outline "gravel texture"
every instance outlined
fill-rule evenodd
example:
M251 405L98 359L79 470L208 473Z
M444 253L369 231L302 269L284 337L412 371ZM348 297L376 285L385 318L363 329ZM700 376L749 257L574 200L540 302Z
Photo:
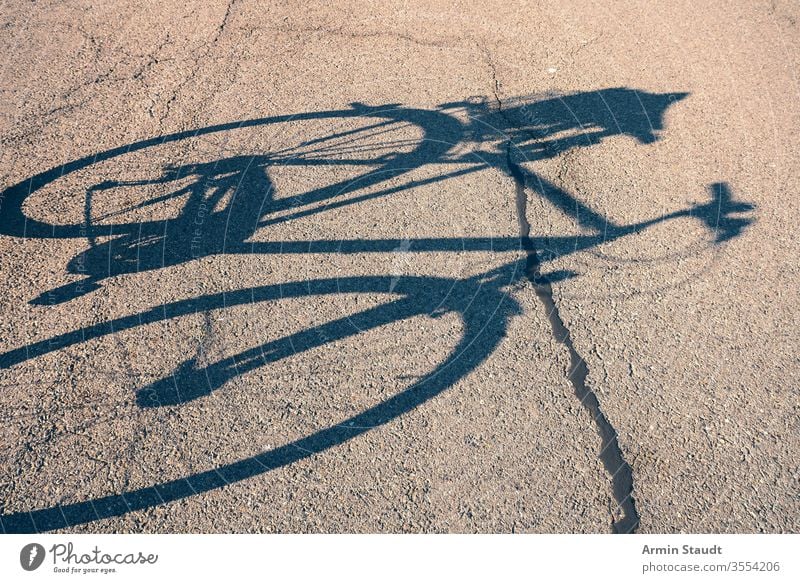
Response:
M0 14L0 278L0 523L9 532L796 532L800 526L800 332L798 71L800 10L794 2L383 2L233 2L4 2Z

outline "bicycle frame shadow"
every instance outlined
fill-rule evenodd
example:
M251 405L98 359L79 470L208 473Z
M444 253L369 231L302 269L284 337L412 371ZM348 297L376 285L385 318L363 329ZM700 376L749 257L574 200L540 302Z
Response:
M726 183L712 184L710 202L630 225L615 224L566 191L514 162L550 159L571 148L592 146L611 136L627 135L644 144L657 141L667 107L687 94L656 94L618 88L525 100L499 112L482 103L467 101L445 104L434 110L406 108L393 104L376 108L357 103L344 110L274 117L220 125L146 140L78 160L42 173L4 191L2 234L43 238L114 237L104 243L94 243L70 262L67 271L87 278L44 293L31 303L49 305L65 302L98 288L104 278L174 266L211 254L245 254L334 253L380 253L395 250L402 239L248 242L258 229L487 169L498 170L572 217L587 234L561 238L529 236L413 239L410 244L416 252L516 251L530 256L465 279L405 276L396 282L392 276L368 276L289 282L191 298L83 328L0 354L0 367L5 368L69 346L142 325L224 307L288 298L343 293L392 293L397 299L367 310L266 343L202 368L191 358L180 364L173 374L138 390L137 401L141 407L177 406L206 395L244 372L334 341L417 315L457 314L462 319L464 334L446 359L422 379L387 400L335 425L258 455L183 478L83 502L0 516L4 532L32 532L64 528L155 506L225 486L304 459L389 422L441 393L481 365L496 350L519 306L507 291L512 284L531 277L530 254L547 245L552 258L592 247L678 217L696 217L715 232L715 244L737 237L752 219L734 215L753 209L752 205L734 201ZM267 169L276 165L341 164L342 147L349 153L365 151L351 133L333 134L335 149L314 141L290 151L251 156L232 156L207 163L167 167L159 179L135 182L108 181L92 185L87 192L87 217L91 216L91 195L111 188L174 183L179 177L194 176L189 186L172 191L166 196L188 198L177 219L124 224L50 225L24 216L25 197L65 175L97 162L156 145L234 129L289 121L374 117L383 120L368 126L369 131L383 132L394 123L409 123L421 128L424 137L409 151L399 150L363 158L347 158L347 164L360 163L369 169L359 176L285 198L276 199ZM452 166L456 169L367 192L370 188L432 163ZM214 209L228 195L227 208L209 214L198 233L194 219L201 205ZM467 141L480 146L478 154L460 154L456 146ZM567 271L543 275L550 284L576 275ZM451 114L456 109L466 113L466 122Z

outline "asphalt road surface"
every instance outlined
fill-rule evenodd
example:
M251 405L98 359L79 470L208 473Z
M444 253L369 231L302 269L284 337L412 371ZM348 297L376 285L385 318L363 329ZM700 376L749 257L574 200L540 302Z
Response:
M800 296L798 74L800 9L795 2L384 2L234 2L4 2L0 11L2 59L0 115L0 522L5 532L791 532L800 529Z

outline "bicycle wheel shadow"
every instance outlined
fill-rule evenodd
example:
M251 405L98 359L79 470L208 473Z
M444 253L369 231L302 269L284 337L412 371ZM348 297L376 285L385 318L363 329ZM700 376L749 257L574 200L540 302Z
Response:
M45 291L29 302L36 305L61 304L101 288L101 281L117 276L162 269L218 254L269 253L282 246L247 243L259 229L366 201L491 168L510 175L503 146L509 142L518 161L532 162L553 158L572 148L591 147L612 136L627 135L646 145L657 140L668 107L686 97L686 93L654 94L615 87L599 91L514 100L499 113L480 100L447 103L434 110L404 108L394 104L378 107L355 103L349 109L242 121L146 140L81 159L25 180L3 192L5 221L0 233L33 238L87 238L91 246L68 262L67 273L82 279ZM113 158L153 146L236 129L317 118L375 118L382 120L356 132L344 131L275 154L236 155L199 163L165 167L159 178L137 181L106 180L86 187L85 225L46 225L23 216L22 208L25 198L64 175ZM126 210L130 211L185 196L186 201L176 218L101 224L92 224L92 198L112 189L160 185L168 188L174 184L175 190ZM532 172L524 170L527 188L572 218L581 227L606 237L623 236L652 224L618 226L568 192ZM371 167L361 175L278 200L268 170L277 165L320 166L346 163ZM730 214L753 209L742 202L690 209L699 217L704 213L731 238L750 222ZM431 164L467 164L471 166L356 197L352 194ZM408 124L422 129L422 134L412 151L392 151L395 142L384 136L395 124ZM459 144L478 143L478 153L457 154ZM367 143L379 154L360 158L348 154L369 152ZM338 244L334 241L313 241L320 248ZM452 114L459 109L469 121L465 123ZM288 247L303 248L300 242L286 242ZM176 186L182 179L191 179L189 186ZM495 241L500 246L514 245L511 241ZM474 244L485 248L488 242L475 240ZM596 245L597 238L585 241L585 245Z
M477 277L467 279L454 289L452 279L406 277L397 284L394 292L398 299L343 319L331 322L267 344L195 372L190 379L182 373L140 391L141 405L149 407L181 403L198 396L197 387L204 393L216 388L234 376L282 357L311 349L322 341L329 342L372 328L421 314L437 317L456 312L464 323L462 337L446 359L425 377L394 396L338 424L261 454L184 478L133 491L80 503L0 516L4 532L31 532L57 529L115 516L194 495L242 480L314 455L391 421L415 408L444 391L477 367L491 354L504 336L509 319L520 312L520 308L504 289L519 277L524 264L516 263ZM386 291L391 281L388 277L339 278L262 287L206 297L200 302L193 300L175 302L144 313L89 327L52 339L57 347L63 347L151 322L208 309L284 298L355 292ZM41 343L32 348L37 355L52 350L50 346Z
M668 107L687 94L650 94L623 87L598 91L520 100L500 112L473 100L445 104L434 110L356 104L337 112L319 112L218 125L141 142L88 157L42 173L6 190L2 233L16 236L112 238L92 246L69 262L68 271L86 278L42 294L31 303L49 305L66 302L98 288L104 278L165 268L213 254L280 254L316 252L347 253L382 253L397 247L401 239L248 242L258 229L491 168L511 177L510 154L525 162L552 158L571 148L593 146L612 136L626 135L645 145L658 139ZM458 314L465 332L447 358L429 374L400 393L340 423L264 453L186 477L75 504L1 515L0 524L5 532L31 532L58 529L133 512L212 490L309 457L398 418L444 391L481 365L496 350L519 306L508 293L509 286L531 276L523 259L482 274L466 278L366 276L291 282L181 300L148 311L102 322L0 354L0 367L5 368L69 346L142 325L223 307L287 298L342 293L393 293L396 299L380 306L272 341L203 367L191 358L179 364L173 374L138 390L137 403L144 408L178 406L211 393L245 372L333 341L418 315ZM224 157L210 162L164 168L161 177L148 182L171 186L180 177L192 176L189 186L172 189L165 197L188 199L177 218L149 222L55 227L27 219L22 211L25 197L65 174L120 155L164 143L230 130L300 119L337 119L378 118L367 126L368 137L341 131L332 142L310 141L287 153ZM715 232L717 244L738 236L753 219L738 215L754 208L750 204L734 201L725 182L712 186L712 202L632 225L617 225L569 193L527 169L521 169L523 188L544 199L573 218L588 234L548 241L548 247L563 255L637 232L656 223L681 217L697 217ZM348 164L361 164L369 169L355 177L278 200L267 170L274 165L307 166L340 162L345 148ZM412 240L415 251L535 251L544 241L527 233L516 237L433 238ZM393 142L382 136L394 123L414 124L424 135L412 148L393 152ZM373 188L431 163L454 168L427 178L410 177L406 183ZM119 187L138 187L147 182L104 181L88 187L87 197ZM567 271L544 274L551 283L576 275ZM477 145L477 153L462 153L458 146L468 142ZM366 155L361 140L377 140L377 147ZM202 211L206 214L199 229L196 218Z

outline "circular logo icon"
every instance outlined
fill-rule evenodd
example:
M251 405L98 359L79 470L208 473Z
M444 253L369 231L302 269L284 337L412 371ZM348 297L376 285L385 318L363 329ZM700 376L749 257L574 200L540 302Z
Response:
M20 563L23 569L27 571L33 571L40 567L45 558L45 550L43 546L37 543L30 543L23 547L20 553Z

